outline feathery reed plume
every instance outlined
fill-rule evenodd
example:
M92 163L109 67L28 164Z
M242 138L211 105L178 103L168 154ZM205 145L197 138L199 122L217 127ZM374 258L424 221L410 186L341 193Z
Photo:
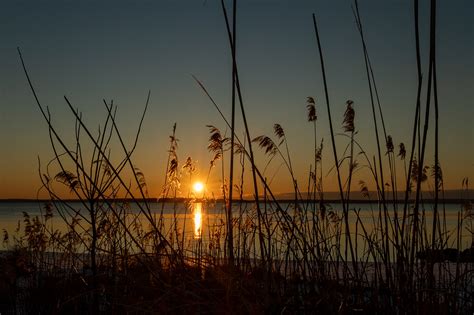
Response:
M406 151L404 143L400 143L399 146L399 152L397 156L399 156L401 160L405 160L406 156Z
M318 164L321 160L321 151L318 152L317 141L317 134L316 121L317 119L316 106L314 98L308 95L307 100L307 106L306 104L307 112L307 118L310 123L311 121L313 125L314 141L314 176L312 177L313 181L312 180L313 188L313 196L312 194L313 202L313 214L316 210L316 204L317 186L317 174ZM307 190L311 193L311 188Z
M280 139L278 146L280 146L284 143L285 143L286 155L286 159L285 163L286 163L289 169L290 174L292 178L293 183L295 190L295 197L296 199L298 193L297 190L297 185L292 166L291 158L287 140L286 137L283 127L279 124L274 124L274 132L276 136ZM283 159L283 154L282 157Z
M272 157L278 153L278 148L276 144L274 143L272 139L267 136L262 135L253 139L252 142L257 143L260 148L265 149L265 154L267 154L271 157Z
M367 186L365 182L366 181L360 180L359 182L360 190L363 196L367 198L370 198L369 191Z
M407 170L406 153L406 149L404 143L400 143L399 146L399 151L397 155L403 161L404 169L405 181L409 181L408 171ZM402 225L401 229L403 232L404 228L403 226L404 222L404 218L402 216ZM404 235L401 231L402 243L404 242Z
M146 181L144 173L137 167L134 167L134 173L138 180L138 188L136 189L142 189L144 192L146 197L148 197L148 190Z
M355 116L355 112L352 105L355 103L351 100L349 100L345 102L347 106L344 114L343 127L343 128L345 132L349 132L351 133L355 131L354 120Z
M285 140L285 135L284 130L280 124L274 124L274 132L276 136L280 139L280 141L279 145L281 145Z
M438 162L438 164L431 165L431 174L430 172L431 177L435 180L435 189L440 190L443 184L443 173L441 167Z
M427 175L427 171L429 168L429 166L424 166L420 171L418 161L415 157L412 161L411 166L411 180L416 183L420 183L420 184L424 182L428 179Z
M66 170L62 170L64 171L61 171L57 174L54 177L56 181L60 182L65 185L72 191L76 189L81 185L78 179L78 177L71 172Z
M386 155L387 155L394 152L394 146L392 138L390 135L388 135L386 141L386 148L387 150Z
M177 155L175 155L171 158L168 173L169 182L168 180L169 185L173 186L177 184L178 183L177 181L179 176L178 169L179 171L178 164L178 159Z
M196 167L195 168L195 163L190 156L186 160L186 161L182 167L185 170L190 174L191 174L195 171Z
M316 162L321 162L322 158L323 143L324 139L321 139L321 143L319 147L316 152L315 156L316 158Z
M176 137L176 122L173 126L173 130L171 135L169 137L170 145L168 151L168 157L166 169L164 185L163 190L163 197L167 197L169 192L172 187L177 185L179 181L178 166L178 155L177 157L178 141L179 141ZM163 213L162 212L160 219L161 221ZM162 206L164 208L164 202Z
M219 129L212 125L208 125L205 127L208 127L211 134L210 139L209 137L208 149L209 151L214 153L219 152L223 152L225 148L224 149L224 145L228 142L229 139L223 136L222 135Z
M208 150L214 154L214 155L210 162L210 166L206 183L208 181L211 169L215 166L215 164L218 160L222 160L222 166L221 175L222 185L225 186L225 173L224 156L224 152L227 150L226 145L231 139L224 136L218 128L212 125L205 126L209 129L210 134L208 145ZM227 187L221 191L223 191L223 197L224 201L227 201L227 193L226 195Z
M308 113L307 115L309 123L317 120L317 116L316 112L315 101L313 97L307 97L307 105L306 105Z
M222 154L220 152L216 152L213 158L211 159L210 164L211 167L214 167L216 162L220 159L222 158Z

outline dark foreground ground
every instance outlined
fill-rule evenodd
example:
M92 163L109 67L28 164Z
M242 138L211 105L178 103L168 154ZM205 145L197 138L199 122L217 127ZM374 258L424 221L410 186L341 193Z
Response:
M63 268L33 265L27 252L19 250L2 253L0 260L0 314L84 314L88 313L123 314L313 314L474 314L474 272L473 263L457 264L453 263L437 264L435 268L450 268L452 273L458 273L455 283L442 284L442 279L437 279L438 284L432 292L424 290L409 291L389 289L384 283L374 283L369 280L356 282L349 273L330 277L323 274L285 278L279 273L260 267L242 264L239 268L226 265L200 267L188 263L176 264L158 257L153 257L144 264L142 259L131 259L119 265L102 267L94 278L88 265L75 266L66 261ZM453 291L448 285L454 285L464 289ZM424 253L433 257L434 253ZM451 292L458 292L456 297Z

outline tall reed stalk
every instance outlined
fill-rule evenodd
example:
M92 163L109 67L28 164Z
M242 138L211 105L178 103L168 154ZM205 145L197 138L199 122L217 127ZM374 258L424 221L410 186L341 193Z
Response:
M264 237L262 233L261 227L261 223L262 213L260 207L257 179L254 155L252 147L252 143L244 107L243 103L243 99L241 91L237 65L236 52L236 48L234 40L234 34L231 33L227 12L225 5L224 0L221 0L221 3L225 20L228 38L232 54L233 74L233 82L235 82L235 88L237 93L246 134L248 146L248 150L250 154L250 159L252 166L252 173L253 185L255 204L257 211L258 220L259 238L260 243L261 259L264 259L266 250L265 247ZM234 10L236 7L236 0L233 0L234 6ZM235 131L233 134L235 138Z
M326 76L324 64L324 60L316 19L314 12L313 15L313 24L320 58L320 62L324 86L325 96L329 122L332 145L335 164L337 175L338 184L341 201L343 209L344 220L345 224L345 234L348 241L351 254L351 258L353 265L354 272L357 274L357 262L355 261L355 257L351 239L350 234L348 218L348 211L346 203L342 186L341 177L339 167L339 163L334 136L334 132L332 122L328 89Z

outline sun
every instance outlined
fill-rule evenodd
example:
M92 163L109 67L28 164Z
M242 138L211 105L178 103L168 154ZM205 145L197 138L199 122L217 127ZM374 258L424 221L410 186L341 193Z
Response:
M198 181L193 184L193 189L195 193L201 193L203 191L204 187L203 183Z

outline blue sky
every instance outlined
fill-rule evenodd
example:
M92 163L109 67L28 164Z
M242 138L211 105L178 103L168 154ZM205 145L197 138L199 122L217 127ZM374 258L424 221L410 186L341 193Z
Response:
M0 198L33 198L39 186L37 156L46 161L52 157L47 130L28 88L15 48L20 45L41 101L51 109L54 122L65 137L71 139L74 123L63 101L64 94L82 111L87 123L95 129L105 116L102 99L113 100L119 107L118 120L127 139L131 142L149 89L152 93L151 103L134 161L145 173L153 195L158 195L162 184L167 155L168 136L175 121L178 125L179 151L181 162L189 155L197 161L201 176L205 176L211 155L206 150L208 136L207 123L225 129L224 124L211 104L190 76L195 74L206 86L226 115L230 114L231 62L220 3L214 0L161 1L97 1L47 0L43 1L1 1L0 6L0 69L0 143L2 150L0 165ZM346 99L355 101L357 137L368 153L375 154L369 98L361 47L349 1L241 0L238 7L238 58L244 99L252 135L271 134L273 123L279 123L285 128L299 179L305 182L311 160L312 128L306 121L306 96L315 96L318 106L318 137L325 137L325 166L331 163L329 135L319 63L310 14L316 13L325 55L335 128L339 133ZM468 0L438 1L438 66L441 139L441 160L448 188L459 188L462 178L474 176L474 141L472 89L474 85L474 3ZM414 43L412 1L378 1L372 0L359 4L389 133L397 144L410 142L416 92L416 65ZM428 1L420 1L423 72L427 74ZM275 190L282 192L292 189L285 171L279 171L275 181ZM334 190L333 175L327 178L327 190ZM432 140L429 141L428 163L432 164ZM339 149L344 149L345 139L338 137ZM265 165L264 157L259 154L259 165ZM238 119L240 135L244 129Z

